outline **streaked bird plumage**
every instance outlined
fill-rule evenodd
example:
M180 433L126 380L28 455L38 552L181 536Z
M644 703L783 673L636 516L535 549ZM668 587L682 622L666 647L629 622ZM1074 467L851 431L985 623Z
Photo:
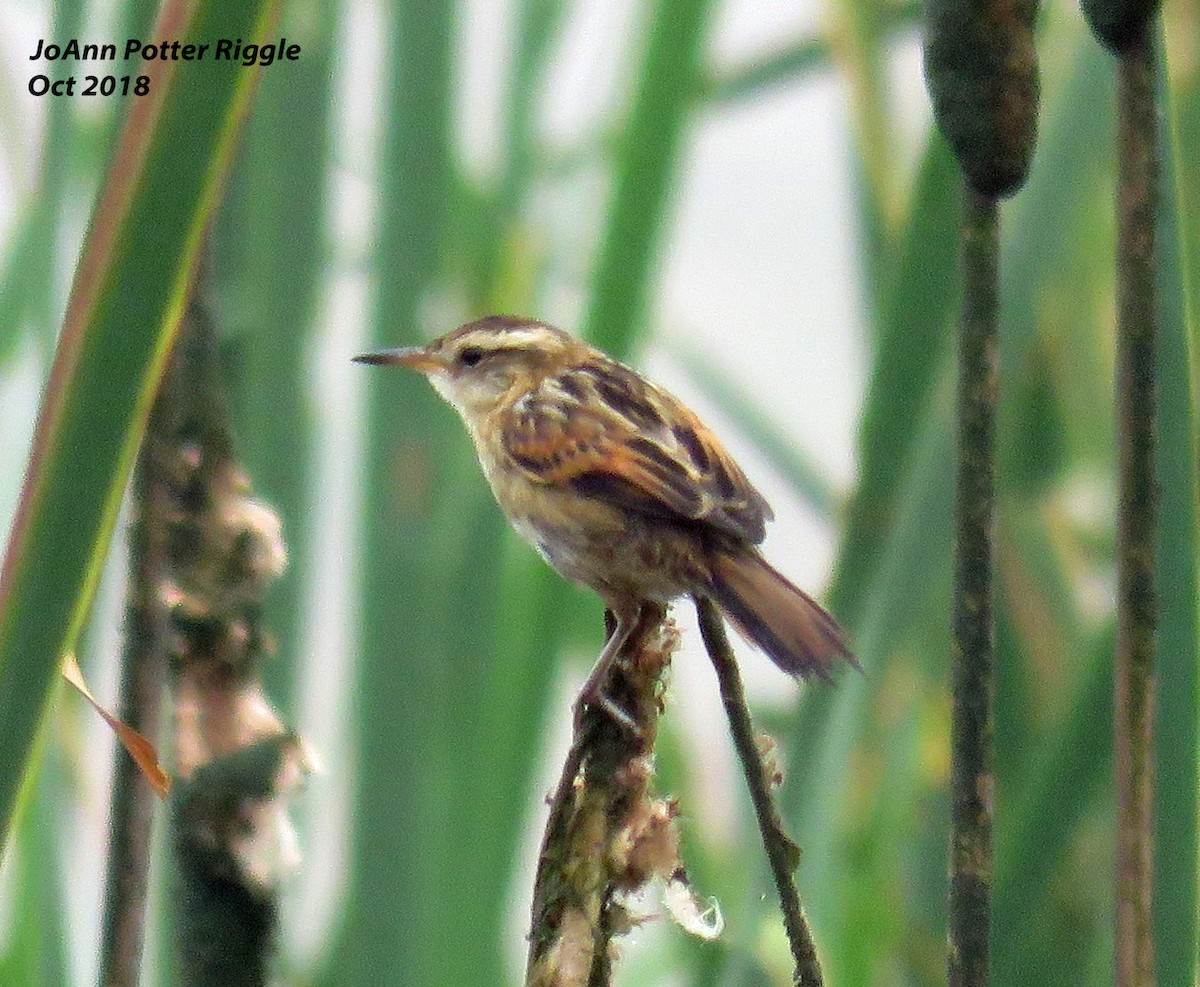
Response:
M711 596L739 629L789 674L829 676L840 659L855 663L839 627L823 608L768 564L758 551L772 510L714 434L681 402L631 369L559 329L542 322L508 316L491 316L466 324L424 346L356 356L359 362L408 366L423 373L463 418L493 493L516 528L562 575L596 589L615 618L615 628L580 695L583 703L601 702L609 668L637 623L643 601L668 601L684 594Z

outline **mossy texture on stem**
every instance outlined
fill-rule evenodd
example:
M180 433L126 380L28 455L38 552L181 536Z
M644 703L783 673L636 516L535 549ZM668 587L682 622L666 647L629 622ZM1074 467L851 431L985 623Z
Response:
M286 563L279 522L273 510L249 496L248 483L234 461L229 417L218 371L216 335L204 306L191 301L161 391L142 458L154 463L164 507L156 519L165 557L155 587L166 609L178 784L172 800L173 841L178 868L175 902L181 986L264 987L269 982L281 879L296 863L295 837L286 814L288 799L309 768L307 750L296 735L286 730L262 691L259 670L272 645L263 616L263 593Z
M199 768L190 780L180 785L173 801L176 857L179 870L178 927L181 982L192 987L262 987L270 982L270 963L278 921L278 903L275 885L261 881L257 864L271 864L270 843L256 844L268 827L281 777L286 776L288 761L299 748L295 736L284 734L245 747Z
M928 0L924 54L925 73L937 125L950 144L968 181L979 193L997 197L1011 194L1025 182L1036 141L1039 80L1033 35L1037 6L1032 0Z
M678 642L678 633L660 605L647 605L637 628L624 647L606 693L638 725L636 734L601 708L586 708L577 722L574 740L551 804L535 878L526 986L536 987L601 987L610 983L613 971L610 942L633 925L623 905L624 897L655 879L686 884L686 873L680 859L675 801L655 796L652 791L654 744L661 705L661 681Z

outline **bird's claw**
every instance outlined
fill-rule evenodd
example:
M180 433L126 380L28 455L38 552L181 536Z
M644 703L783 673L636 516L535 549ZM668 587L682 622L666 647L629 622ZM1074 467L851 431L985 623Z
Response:
M594 694L585 692L580 695L575 704L574 723L576 733L581 729L585 710L596 709L607 715L610 719L634 738L640 741L645 739L644 732L633 716L602 690Z

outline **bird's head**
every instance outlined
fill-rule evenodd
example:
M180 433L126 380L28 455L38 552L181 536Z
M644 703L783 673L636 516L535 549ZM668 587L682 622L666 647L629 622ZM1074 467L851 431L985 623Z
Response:
M355 362L409 367L426 375L436 390L470 422L476 417L490 413L503 401L510 400L533 387L547 375L565 366L586 348L584 344L554 326L534 320L508 316L493 315L461 326L423 346L384 350L356 356Z

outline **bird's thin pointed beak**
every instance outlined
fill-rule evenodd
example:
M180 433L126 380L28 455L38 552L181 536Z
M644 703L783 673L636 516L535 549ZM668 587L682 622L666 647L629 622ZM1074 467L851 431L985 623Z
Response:
M377 351L354 356L352 361L366 364L390 366L402 366L426 373L442 368L442 363L424 347L405 347Z

